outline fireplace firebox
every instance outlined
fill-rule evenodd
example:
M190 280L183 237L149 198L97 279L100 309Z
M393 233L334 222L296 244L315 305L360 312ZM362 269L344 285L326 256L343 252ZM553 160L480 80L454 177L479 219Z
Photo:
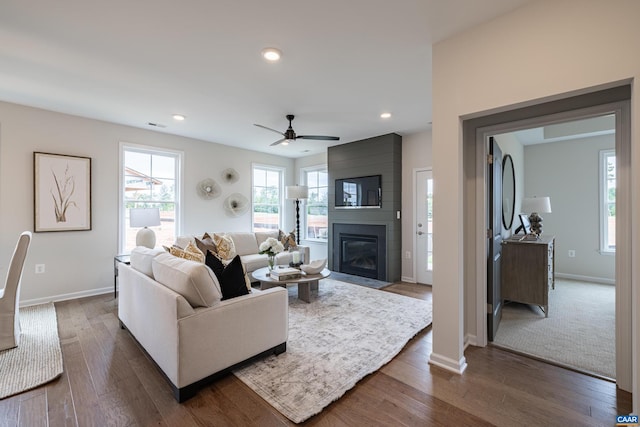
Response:
M385 225L347 224L334 224L333 231L334 264L340 272L381 280L386 280L386 229Z

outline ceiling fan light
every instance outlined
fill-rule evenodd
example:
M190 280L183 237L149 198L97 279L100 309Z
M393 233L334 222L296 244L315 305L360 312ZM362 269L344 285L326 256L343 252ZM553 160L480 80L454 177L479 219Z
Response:
M279 49L273 48L266 48L262 50L262 55L264 59L270 62L275 62L281 59L282 53Z
M290 140L285 140L280 144L283 145L288 145L290 142Z

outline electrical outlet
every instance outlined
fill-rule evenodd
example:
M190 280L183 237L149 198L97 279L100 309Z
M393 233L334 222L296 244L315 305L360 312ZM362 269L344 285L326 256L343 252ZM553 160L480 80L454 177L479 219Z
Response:
M575 250L568 250L568 257L573 258L575 257Z
M35 273L37 274L41 274L45 273L45 264L36 264L35 267Z
M409 251L405 251L405 258L407 259L411 259L411 252Z

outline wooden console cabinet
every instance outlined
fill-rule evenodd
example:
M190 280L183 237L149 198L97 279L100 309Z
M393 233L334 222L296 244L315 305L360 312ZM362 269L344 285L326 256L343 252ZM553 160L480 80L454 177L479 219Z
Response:
M502 241L501 268L501 287L502 299L521 303L538 305L545 311L545 317L548 317L548 298L549 288L554 288L554 248L555 236L543 236L538 240L519 240L512 238Z

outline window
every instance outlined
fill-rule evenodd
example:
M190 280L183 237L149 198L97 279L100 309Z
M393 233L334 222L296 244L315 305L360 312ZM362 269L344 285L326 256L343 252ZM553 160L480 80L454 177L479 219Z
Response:
M306 208L304 212L303 221L306 239L315 239L325 241L328 239L328 219L327 215L328 207L328 175L326 166L319 166L321 167L303 169L303 181L308 186L309 194L306 204Z
M253 166L253 173L252 215L253 231L262 231L277 230L281 228L282 194L284 169L276 167L266 166Z
M607 253L611 253L615 252L616 244L615 240L616 212L616 156L614 150L603 150L600 153L600 218L601 225L600 240L601 251Z
M156 233L156 246L170 246L174 243L179 231L180 189L182 153L135 145L121 144L121 190L120 253L129 253L135 246L136 233L139 229L130 227L130 208L159 208L161 225L156 227L149 227Z

